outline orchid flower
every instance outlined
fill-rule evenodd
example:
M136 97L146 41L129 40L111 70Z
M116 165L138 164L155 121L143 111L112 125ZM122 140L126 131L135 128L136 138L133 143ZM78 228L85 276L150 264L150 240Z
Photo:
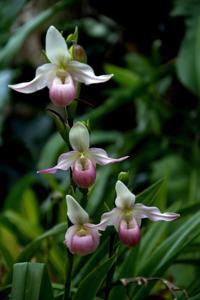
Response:
M139 242L141 235L140 231L141 221L143 218L147 218L153 221L162 221L160 220L169 221L173 221L181 215L174 213L167 212L163 213L156 207L150 207L139 203L135 203L135 196L121 181L117 181L116 186L116 192L117 196L115 202L116 207L109 212L103 214L101 220L101 224L114 225L119 235L120 240L126 245L130 247L135 245Z
M77 185L81 187L86 188L90 186L95 182L96 176L96 164L104 165L117 162L122 161L128 158L128 156L122 157L117 159L108 157L108 154L103 149L99 148L89 148L89 133L87 129L83 123L78 122L70 129L69 136L69 141L71 146L73 150L66 153L60 155L57 165L51 168L46 169L38 171L38 173L56 173L60 169L66 171L71 168L72 172L72 177L74 181Z
M69 249L72 254L86 255L95 251L99 244L99 240L100 236L99 230L104 230L104 225L103 227L101 223L96 225L89 223L89 217L87 213L72 196L68 195L66 196L67 208L67 214L70 220L74 225L70 226L65 234L65 238L64 243Z
M32 81L28 82L21 83L13 85L9 85L9 87L19 92L24 93L32 93L42 89L47 86L49 88L50 92L49 91L50 98L55 105L62 106L67 106L73 101L76 96L76 90L78 81L79 82L89 85L95 83L99 83L104 82L109 80L113 75L106 75L96 76L92 68L87 64L72 59L70 52L68 48L65 40L61 34L54 26L49 26L46 36L46 44L45 48L47 57L50 62L40 66L36 69L36 73L35 77Z

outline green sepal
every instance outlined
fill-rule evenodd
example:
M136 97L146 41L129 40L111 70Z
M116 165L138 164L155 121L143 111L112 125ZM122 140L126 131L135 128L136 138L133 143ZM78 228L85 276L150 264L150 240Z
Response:
M66 40L67 43L77 43L78 41L78 26L76 26L75 29L74 33L68 35L67 39Z
M68 146L69 144L69 132L70 128L69 126L63 119L59 113L51 109L48 109L48 112L50 112L53 118L56 125L58 131L63 139L67 144Z

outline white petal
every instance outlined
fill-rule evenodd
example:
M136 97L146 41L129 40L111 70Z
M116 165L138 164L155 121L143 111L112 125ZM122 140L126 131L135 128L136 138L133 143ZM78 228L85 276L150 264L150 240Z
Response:
M132 208L134 207L135 199L135 195L132 193L130 191L122 182L118 180L116 184L116 189L117 197L115 201L115 203L118 208L123 208L121 209L128 208Z
M101 217L101 221L98 225L102 228L99 230L105 230L106 227L110 225L116 226L115 227L117 231L118 231L120 220L121 222L121 210L117 208L115 208L108 212L104 213Z
M81 152L87 151L89 146L89 133L86 127L83 123L79 122L77 122L71 129L69 133L69 138L70 144L74 150Z
M80 205L71 195L67 195L66 197L67 207L67 214L70 220L73 224L78 224L82 225L88 223L89 221L89 217L87 213Z
M34 79L32 81L28 82L21 83L13 85L9 85L9 87L19 92L26 93L32 93L44 88L44 87L48 85L48 82L50 79L54 74L55 67L51 64L44 64L36 69L36 75Z
M67 171L72 165L75 161L79 155L77 152L78 151L72 151L62 154L59 156L57 165L51 168L40 170L36 173L48 174L48 173L52 174L57 172L58 168L59 169Z
M43 75L45 77L46 81L46 86L50 87L53 81L53 80L56 76L56 69L57 69L56 65L49 63L42 65L37 68L36 71L36 76Z
M63 60L67 60L70 58L70 54L68 50L67 45L65 40L61 34L54 26L50 26L47 32L46 37L46 54L49 60L53 63L57 64L61 61Z
M86 84L87 85L104 82L108 81L113 75L113 74L108 75L104 75L96 76L92 68L87 64L82 63L77 61L71 61L69 62L68 63L68 69L72 76L75 81L78 81Z
M111 163L119 162L124 160L128 158L130 156L127 156L119 158L114 158L108 157L108 155L104 149L98 148L89 148L88 151L89 157L96 163L101 165L105 165Z
M153 221L162 221L160 220L168 221L172 221L179 217L181 215L174 213L169 212L163 213L161 213L159 209L156 207L149 207L139 203L134 205L134 215L137 220L139 219L148 218Z

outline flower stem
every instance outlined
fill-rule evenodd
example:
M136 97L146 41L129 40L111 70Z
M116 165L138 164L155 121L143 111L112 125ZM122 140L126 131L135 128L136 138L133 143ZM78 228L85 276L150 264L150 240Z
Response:
M71 275L73 264L73 255L68 251L70 250L67 250L68 254L68 260L66 264L66 279L64 293L63 300L70 300L71 298L70 294L71 282Z
M112 267L108 273L106 277L105 295L105 298L103 299L107 300L109 299L109 295L110 291L111 283L113 276L115 268L115 262ZM112 257L115 251L114 247L115 233L116 232L113 232L110 237L109 248L109 253L108 251L109 257L109 258Z

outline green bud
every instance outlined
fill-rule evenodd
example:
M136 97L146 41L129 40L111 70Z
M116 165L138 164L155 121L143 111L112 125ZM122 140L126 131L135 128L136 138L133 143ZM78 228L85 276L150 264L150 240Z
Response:
M118 180L120 180L122 182L126 185L128 185L129 177L129 173L127 172L120 172L118 175Z

